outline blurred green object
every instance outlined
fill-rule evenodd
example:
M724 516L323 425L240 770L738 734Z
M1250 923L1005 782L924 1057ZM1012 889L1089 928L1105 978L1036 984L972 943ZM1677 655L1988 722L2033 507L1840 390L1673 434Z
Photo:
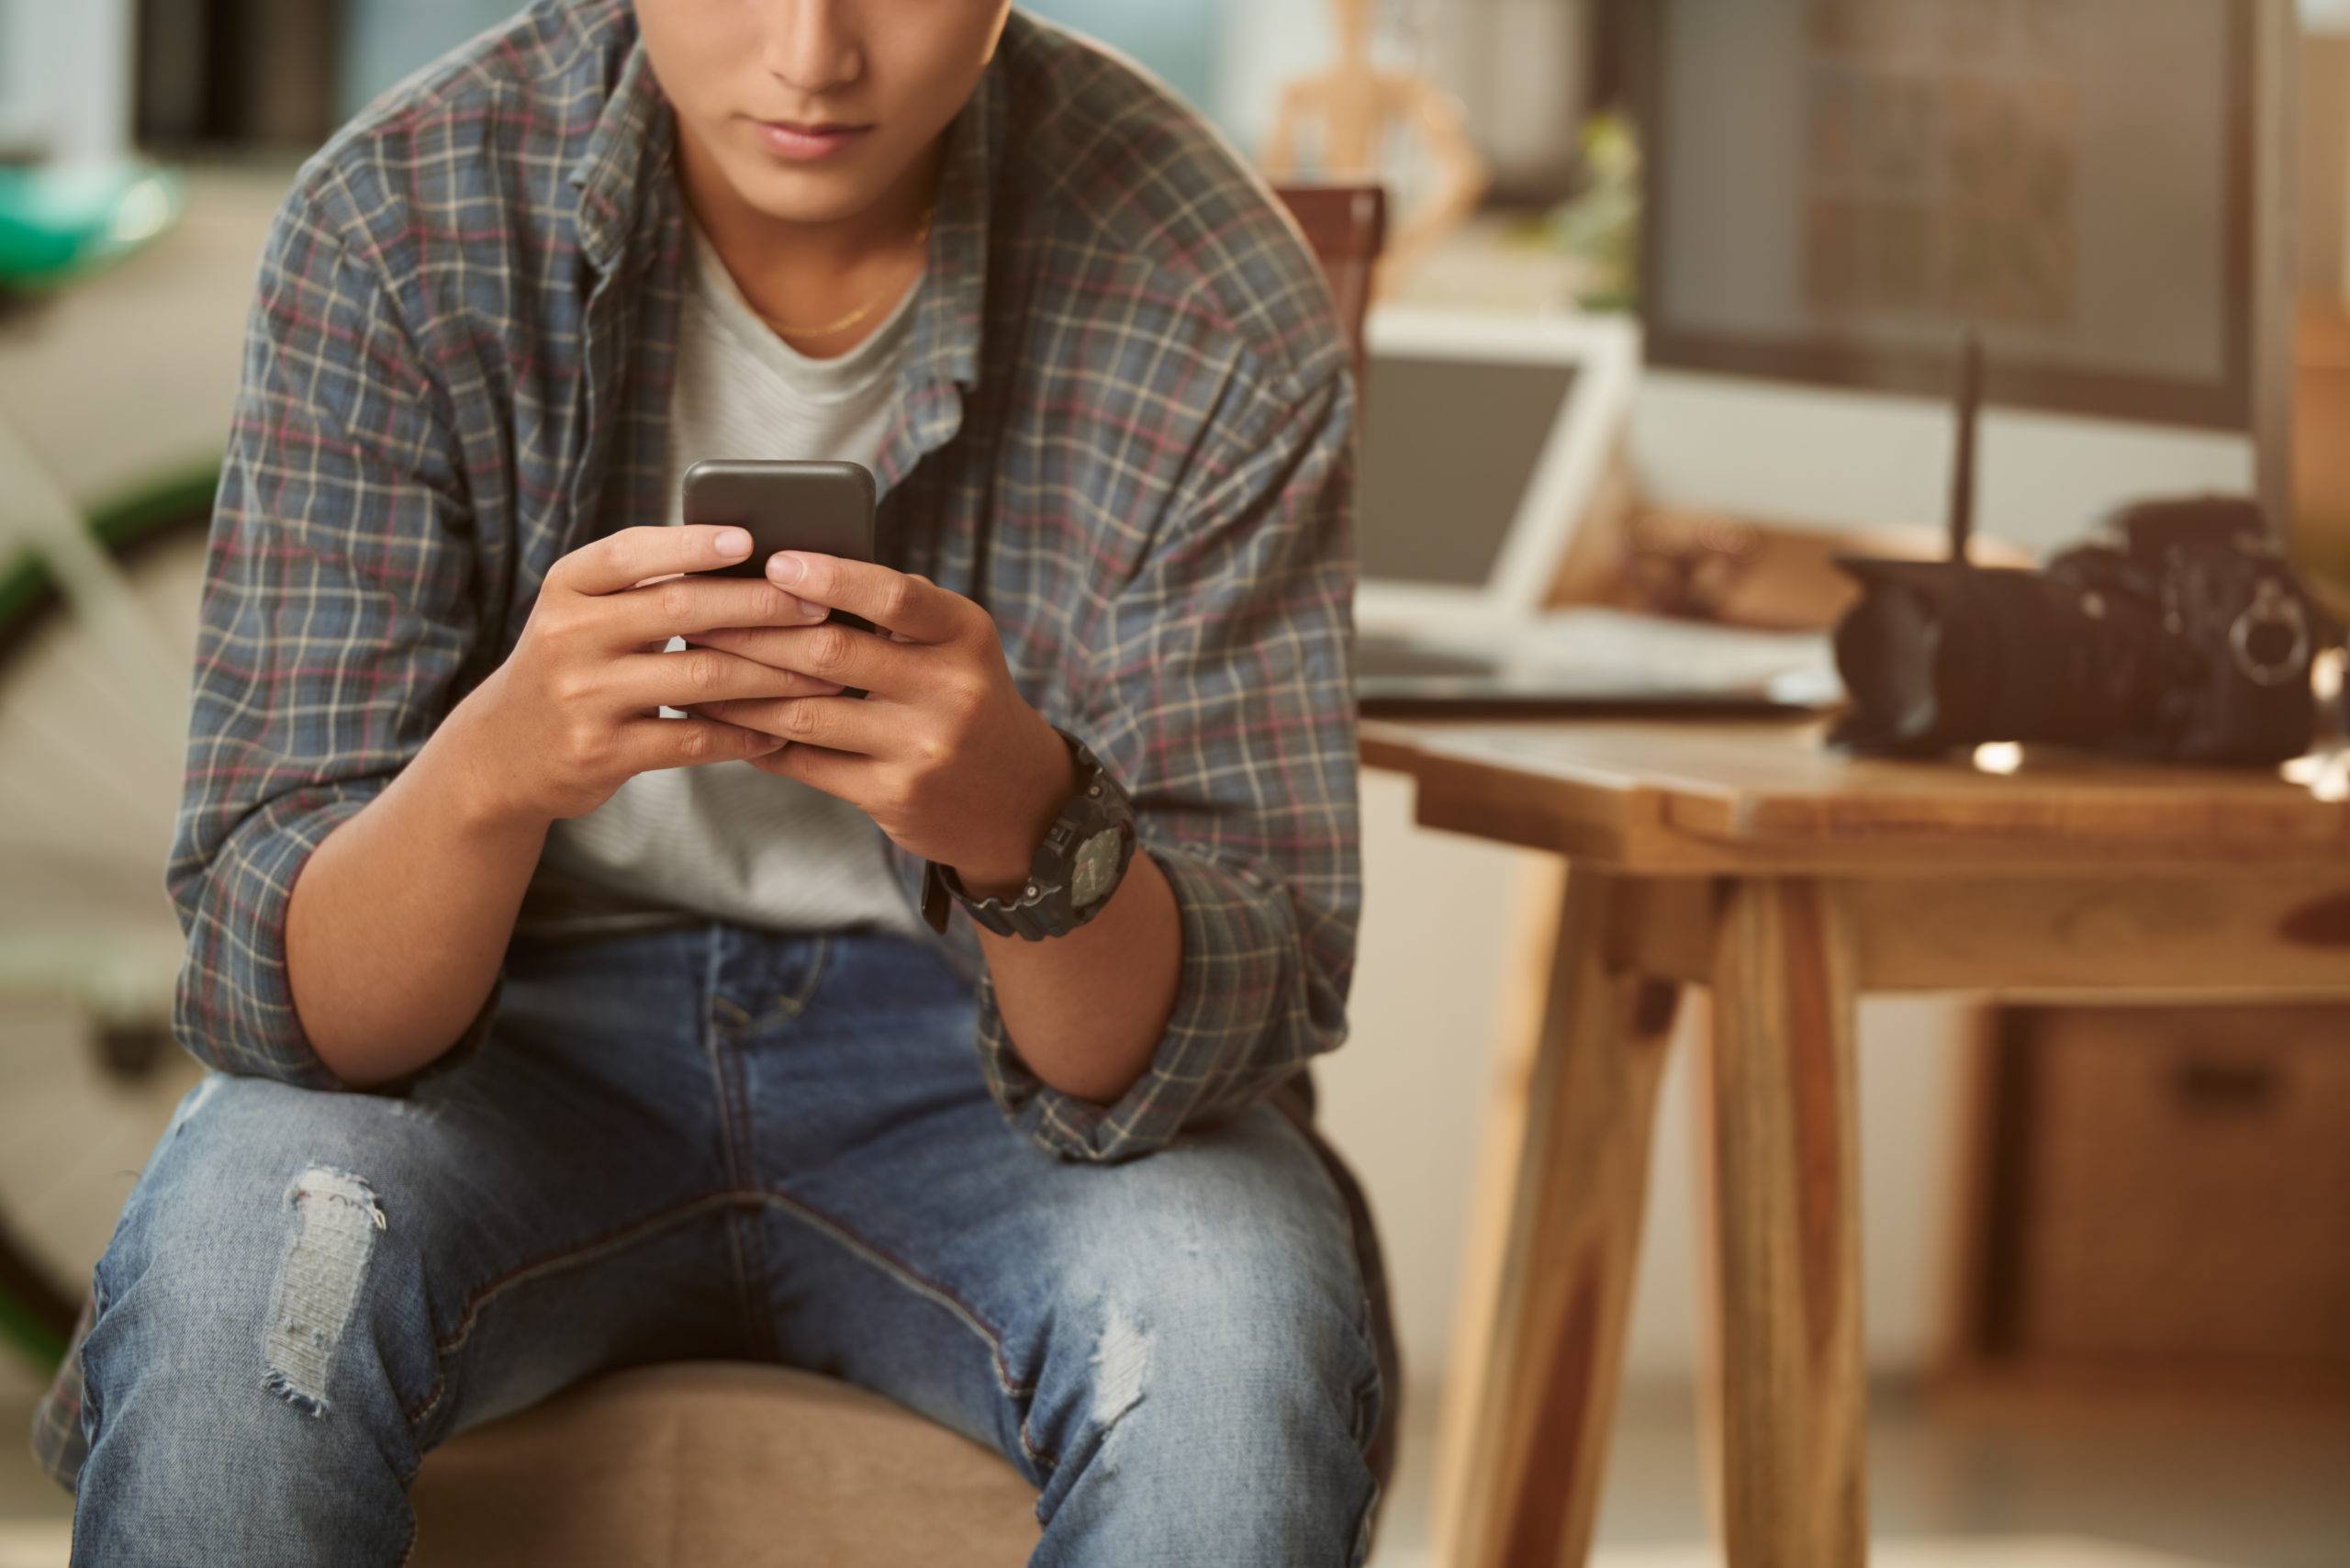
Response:
M38 290L59 286L102 268L166 230L182 215L184 196L180 176L166 169L133 159L101 162L0 166L0 289Z
M1594 116L1585 125L1579 140L1583 173L1577 193L1539 219L1535 230L1545 243L1585 264L1590 281L1578 292L1577 305L1593 311L1624 311L1637 308L1641 216L1641 155L1637 132L1628 117L1613 111Z

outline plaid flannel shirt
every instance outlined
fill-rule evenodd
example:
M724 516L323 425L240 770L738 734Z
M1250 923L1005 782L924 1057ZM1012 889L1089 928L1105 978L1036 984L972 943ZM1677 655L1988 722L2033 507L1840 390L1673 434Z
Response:
M986 602L1022 694L1091 745L1135 795L1139 835L1175 886L1185 951L1173 1016L1148 1071L1115 1105L1090 1104L1041 1083L1004 1033L967 921L951 947L980 991L979 1052L997 1098L1047 1148L1096 1160L1139 1153L1249 1100L1341 1038L1359 900L1350 655L1352 386L1348 347L1315 261L1275 199L1191 113L1125 65L1022 16L954 127L895 419L877 461L881 558ZM306 164L267 243L208 563L184 806L166 879L189 940L174 1028L208 1066L341 1088L304 1036L287 985L283 938L287 895L308 853L385 786L463 693L509 655L554 560L617 527L658 521L684 249L669 113L618 0L561 0L397 89ZM907 898L918 900L921 862L890 846ZM494 990L457 1047L477 1047L498 999ZM988 581L972 583L976 535L986 529Z
M971 100L954 121L896 413L877 464L881 559L979 599L995 617L1014 682L1044 716L1081 737L1132 791L1139 837L1174 888L1183 947L1173 1014L1145 1074L1113 1103L1094 1103L1044 1084L1008 1037L967 917L940 939L978 990L977 1054L1011 1125L1063 1157L1106 1161L1143 1154L1262 1096L1343 1040L1360 899L1352 662L1354 386L1348 347L1317 265L1280 203L1213 132L1151 80L1102 51L1016 12ZM176 1037L210 1068L345 1091L306 1037L289 991L284 938L289 892L308 856L414 757L449 709L508 655L555 559L619 527L658 521L684 247L669 114L621 0L546 0L388 91L305 162L266 239L207 555L183 804L165 879L187 940L173 1010ZM35 1431L44 1466L70 1486L80 1460L78 1355L70 1351ZM455 1045L425 1071L442 1070L481 1045L503 980ZM906 898L918 902L923 862L888 845Z

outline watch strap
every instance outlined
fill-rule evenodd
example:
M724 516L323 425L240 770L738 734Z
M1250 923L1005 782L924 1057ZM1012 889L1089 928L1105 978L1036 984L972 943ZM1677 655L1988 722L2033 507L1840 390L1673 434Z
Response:
M946 932L951 911L952 896L943 878L943 868L937 862L925 859L921 895L921 911L925 923L942 935Z
M1122 879L1137 847L1130 803L1124 790L1080 740L1056 726L1078 765L1078 785L1037 849L1026 887L1013 899L975 897L964 887L952 867L926 860L922 894L922 913L926 923L942 934L946 930L949 901L960 902L977 924L998 934L1038 940L1076 928L1109 902L1107 891L1080 915L1068 900L1074 857L1091 837L1114 826L1122 834L1118 879ZM1097 819L1089 833L1078 834L1070 821L1071 814ZM1058 841L1058 877L1045 870L1046 857Z
M964 907L976 922L997 934L1038 940L1054 934L1040 916L1040 907L1049 894L1045 889L1009 900L974 895L965 889L951 866L936 866L937 880L942 890Z

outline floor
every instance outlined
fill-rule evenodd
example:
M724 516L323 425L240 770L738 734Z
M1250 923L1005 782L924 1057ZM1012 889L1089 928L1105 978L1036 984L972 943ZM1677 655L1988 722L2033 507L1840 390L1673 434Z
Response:
M1996 1416L1932 1419L1916 1394L1894 1384L1873 1389L1870 1496L1875 1568L2342 1568L2350 1563L2350 1415L2233 1416L2077 1410L2062 1419ZM1694 1405L1686 1384L1628 1388L1617 1431L1593 1568L1714 1568L1699 1479ZM14 1435L0 1449L0 1568L63 1568L67 1551L67 1499L38 1473ZM1436 1399L1426 1394L1411 1402L1397 1485L1383 1515L1381 1546L1371 1568L1438 1568L1429 1550L1429 1451ZM33 1398L29 1383L10 1372L0 1376L0 1434L23 1433Z
M2210 1413L2154 1408L2101 1411L2076 1406L2061 1417L2007 1413L1933 1417L1917 1391L1894 1383L1871 1389L1870 1509L1874 1568L2350 1568L2350 1412ZM1618 1414L1593 1568L1713 1568L1693 1393L1685 1383L1628 1387ZM1427 1450L1433 1398L1421 1398L1405 1430L1404 1463L1371 1568L1438 1568L1428 1548Z
M2215 1414L2155 1407L1933 1418L1914 1389L1872 1389L1869 1495L1872 1537L1888 1542L2063 1538L2154 1554L2112 1562L2188 1562L2217 1568L2350 1568L2350 1416ZM1697 1474L1695 1419L1688 1390L1651 1390L1620 1421L1600 1530L1606 1540L1648 1544L1687 1540L1703 1503Z

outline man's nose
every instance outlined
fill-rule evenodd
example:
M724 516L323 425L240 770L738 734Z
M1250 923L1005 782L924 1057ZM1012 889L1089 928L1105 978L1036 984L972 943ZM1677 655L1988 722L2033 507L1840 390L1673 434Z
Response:
M768 72L793 90L813 95L834 89L856 79L863 68L857 24L858 0L768 0L762 62Z

